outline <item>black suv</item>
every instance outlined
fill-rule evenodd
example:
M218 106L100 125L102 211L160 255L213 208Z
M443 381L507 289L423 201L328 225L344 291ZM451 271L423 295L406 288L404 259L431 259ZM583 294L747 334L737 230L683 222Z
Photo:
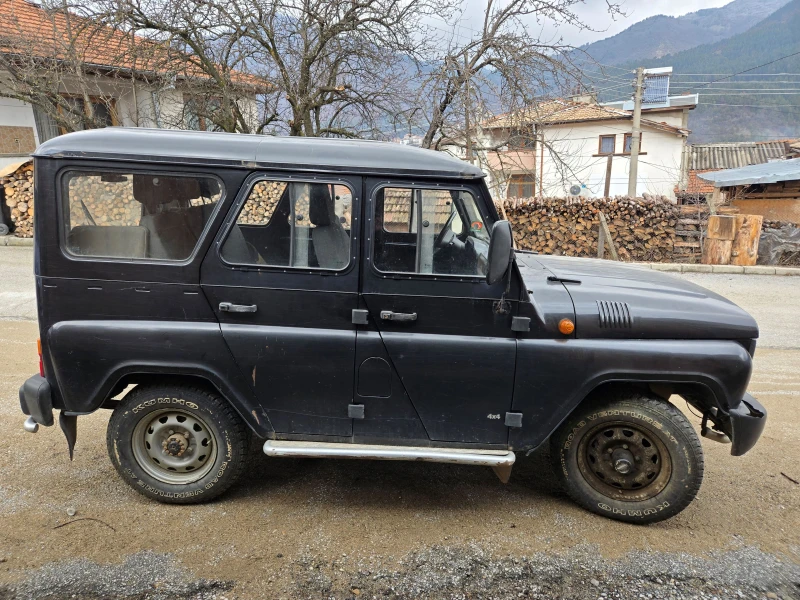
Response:
M266 455L417 460L491 466L507 482L517 453L533 451L549 440L554 471L572 498L590 511L629 522L654 522L676 514L688 505L700 487L704 466L700 441L686 417L669 401L681 396L702 416L701 434L731 444L731 454L742 455L755 444L765 425L765 409L746 393L758 329L753 319L732 303L695 285L653 271L616 263L513 252L510 223L499 219L479 168L441 153L375 142L111 128L64 135L41 145L35 155L36 282L41 343L41 370L22 385L20 399L28 431L53 424L55 408L72 454L79 416L104 408L112 411L107 438L109 456L123 479L143 495L166 502L187 503L211 499L228 489L242 472L251 442L261 438Z

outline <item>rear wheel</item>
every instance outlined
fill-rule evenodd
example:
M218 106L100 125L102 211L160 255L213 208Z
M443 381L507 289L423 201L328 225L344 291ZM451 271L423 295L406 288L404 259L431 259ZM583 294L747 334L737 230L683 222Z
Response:
M551 438L551 454L556 475L572 499L589 510L618 520L639 523L652 523L674 516L686 507L695 497L702 481L704 464L700 442L691 424L677 408L662 399L632 392L590 404L577 410Z
M246 462L249 437L245 425L226 401L210 391L186 386L145 386L134 389L114 411L108 426L107 443L110 458L118 472L129 485L144 495L163 502L184 504L200 502L217 497L233 485L240 475Z

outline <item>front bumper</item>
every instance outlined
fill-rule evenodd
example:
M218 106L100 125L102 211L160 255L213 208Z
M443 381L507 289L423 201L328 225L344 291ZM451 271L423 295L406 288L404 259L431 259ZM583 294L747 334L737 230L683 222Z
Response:
M52 397L50 385L45 378L38 374L36 374L25 381L19 390L19 396L21 409L24 414L30 416L34 422L44 426L52 426L54 422Z
M754 397L746 393L738 406L730 410L729 414L730 422L730 432L728 432L732 442L731 452L732 456L742 456L756 444L762 433L766 424L766 410Z

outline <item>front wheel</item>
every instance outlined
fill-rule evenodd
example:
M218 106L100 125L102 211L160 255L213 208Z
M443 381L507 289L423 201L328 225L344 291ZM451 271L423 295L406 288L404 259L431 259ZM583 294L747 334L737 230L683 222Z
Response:
M661 521L678 514L694 499L702 482L704 463L702 448L693 427L679 410L664 400L637 393L628 393L623 395L590 404L575 411L551 438L551 455L556 475L571 498L586 509L617 520L636 523L651 523Z
M207 390L180 385L136 387L127 395L113 413L108 425L107 444L110 458L123 480L143 495L163 502L180 504L197 503L217 497L229 488L239 477L245 465L249 440L245 424L225 400Z

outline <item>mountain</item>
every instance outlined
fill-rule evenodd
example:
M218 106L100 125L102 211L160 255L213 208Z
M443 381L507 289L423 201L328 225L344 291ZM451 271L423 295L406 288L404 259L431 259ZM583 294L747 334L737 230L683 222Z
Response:
M657 15L638 22L616 35L584 46L580 48L599 63L606 65L619 65L629 62L632 56L639 59L658 58L705 44L714 43L746 31L760 21L786 4L789 0L735 0L722 7L702 10L677 17Z
M681 52L665 56L658 60L640 60L647 57L636 57L623 65L632 69L638 64L648 67L673 66L674 72L670 93L691 92L700 93L700 105L690 114L691 142L755 140L800 137L800 92L791 92L787 90L800 90L800 76L784 75L777 77L750 77L754 74L800 73L800 0L792 0L744 32L713 44L706 44ZM781 59L771 64L748 72L747 76L734 77L715 82L720 76L699 76L681 75L693 73L734 74L776 60ZM788 91L772 93L772 89ZM750 89L760 93L749 94ZM705 85L700 80L711 82Z

